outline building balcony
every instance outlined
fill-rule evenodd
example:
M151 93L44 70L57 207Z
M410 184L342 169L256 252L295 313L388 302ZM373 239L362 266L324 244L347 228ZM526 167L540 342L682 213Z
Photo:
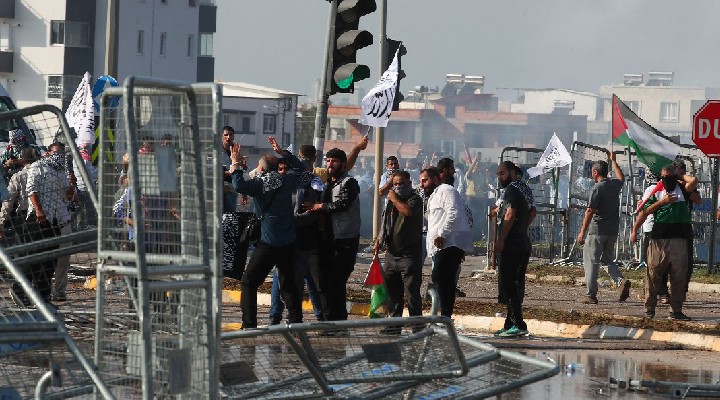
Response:
M4 50L0 50L0 73L13 73L13 64L14 54L12 51Z
M0 18L15 19L15 0L0 0Z

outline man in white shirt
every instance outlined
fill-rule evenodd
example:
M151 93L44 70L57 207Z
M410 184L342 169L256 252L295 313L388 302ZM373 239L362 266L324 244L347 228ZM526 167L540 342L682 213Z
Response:
M459 194L452 185L452 174L443 174L444 180L441 184L440 175L436 169L429 168L422 171L420 177L420 184L427 197L427 220L428 226L426 247L428 255L433 257L434 267L432 273L432 283L437 284L442 316L451 317L453 311L456 295L457 274L465 252L472 249L472 236L462 200Z

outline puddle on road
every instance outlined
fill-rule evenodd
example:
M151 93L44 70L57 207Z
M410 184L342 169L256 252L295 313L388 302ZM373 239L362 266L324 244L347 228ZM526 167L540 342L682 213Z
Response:
M530 350L523 353L542 359L549 357L565 367L557 376L519 389L511 393L503 395L503 400L515 399L624 399L679 398L671 396L671 389L667 387L636 390L619 388L609 383L610 377L626 381L631 379L679 382L712 385L717 384L720 377L720 372L717 368L717 364L699 363L697 368L676 367L666 362L652 361L644 361L661 355L661 353L651 352L638 357L632 356L642 352L627 352L627 354L609 354L603 350L587 351L559 351L555 350L543 351ZM712 398L720 396L719 390ZM688 396L687 399L696 398Z

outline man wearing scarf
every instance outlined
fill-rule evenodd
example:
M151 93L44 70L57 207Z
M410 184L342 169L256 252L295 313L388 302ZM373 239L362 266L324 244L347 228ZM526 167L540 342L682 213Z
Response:
M242 158L240 152L241 148L240 144L233 144L230 156L232 163L230 169L233 188L236 192L254 197L255 214L260 218L261 232L260 240L255 244L255 249L241 278L241 289L243 293L241 301L243 329L257 328L257 290L271 271L273 265L277 267L281 294L288 310L288 321L293 324L302 322L301 294L295 282L294 271L296 232L293 218L292 197L298 187L298 179L304 167L298 159L288 151L283 151L283 156L293 168L284 175L280 175L277 170L278 161L274 155L265 155L261 161L261 173L253 179L243 180L243 169L239 168Z
M402 317L405 297L407 297L409 316L417 316L422 315L422 302L420 292L420 288L422 280L422 247L424 243L422 234L423 220L423 201L419 194L413 191L410 174L406 171L397 171L391 177L392 189L387 194L388 203L383 215L382 235L375 241L372 252L376 255L381 248L386 248L385 262L383 272L388 294L388 300L387 304L388 316L395 317ZM381 333L397 335L401 333L401 326L390 326L383 329Z
M63 143L56 142L51 144L45 157L39 161L33 163L27 174L27 184L26 188L29 200L26 226L31 240L37 241L54 237L61 234L61 228L69 223L70 217L67 205L68 201L74 197L74 190L75 182L71 182L66 170L66 159ZM51 280L55 272L56 262L52 260L46 260L29 266L27 274L29 279L33 283L43 299L48 302L51 300ZM41 251L47 251L48 247L43 247ZM60 271L60 275L65 274L68 271Z
M39 147L32 145L27 141L27 137L23 131L19 128L15 128L9 132L9 143L6 149L0 155L0 161L2 164L4 174L7 180L16 172L23 168L23 164L18 162L17 161L22 159L21 154L24 149L30 147L35 148L39 157L41 153Z
M688 255L687 256L688 237L692 235L691 216L686 201L687 196L684 187L678 183L679 179L675 165L668 165L661 170L661 179L663 188L650 196L638 215L631 233L631 241L635 242L637 238L637 232L648 216L653 215L654 220L647 251L647 269L645 281L645 299L646 317L651 319L655 317L658 292L662 284L662 275L667 272L669 276L671 285L669 302L671 307L670 319L686 321L692 319L681 311L686 297L686 290Z

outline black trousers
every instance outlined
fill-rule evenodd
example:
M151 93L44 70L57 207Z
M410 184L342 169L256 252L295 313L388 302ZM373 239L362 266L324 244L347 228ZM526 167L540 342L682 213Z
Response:
M322 244L320 257L319 270L311 273L318 286L323 313L328 321L347 320L348 315L346 306L347 300L346 290L347 282L354 268L359 244L359 237L348 239L337 239Z
M464 253L462 249L452 246L440 250L433 256L434 266L431 276L432 283L437 284L439 297L440 301L441 315L450 318L453 312L456 296L456 287L459 269Z
M50 301L52 289L51 282L54 274L56 261L52 260L48 260L29 265L23 268L25 274L27 278L35 287L42 298L46 301ZM24 227L31 241L36 241L54 237L60 235L60 229L54 219L53 223L46 221L40 224L34 213L30 213L25 223ZM26 297L19 284L15 283L13 286L13 291L22 297ZM41 251L46 251L54 249L55 247L48 248L44 247Z
M296 249L294 244L283 246L271 246L262 242L258 242L241 279L241 303L243 328L257 328L257 290L275 265L277 269L281 295L288 309L288 322L293 323L302 323L302 297L295 283L294 270L295 255Z
M388 252L385 257L385 264L383 267L383 272L388 294L387 309L388 307L388 316L395 317L402 317L405 299L407 299L408 311L410 316L417 316L422 315L422 302L420 291L422 276L421 252L419 249L416 255L401 257L394 256Z
M504 328L508 329L514 325L520 329L526 330L527 326L522 316L522 305L524 297L525 285L525 276L530 256L530 252L515 251L508 249L502 253L500 266L498 271L499 275L499 286L506 298L507 302L507 315Z

